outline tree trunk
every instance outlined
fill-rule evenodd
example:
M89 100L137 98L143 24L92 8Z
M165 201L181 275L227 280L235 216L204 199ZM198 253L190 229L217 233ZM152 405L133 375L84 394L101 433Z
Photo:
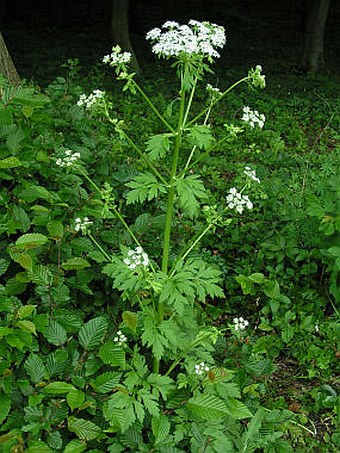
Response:
M317 72L325 65L324 56L324 38L325 28L331 0L313 0L308 15L305 33L304 53L302 60L303 65L308 71Z
M111 0L111 33L114 40L114 45L119 44L123 51L129 51L132 55L132 66L137 72L141 72L141 70L134 51L130 38L128 21L129 5L129 0Z
M12 85L20 85L20 78L9 53L2 35L0 30L0 74L4 75Z

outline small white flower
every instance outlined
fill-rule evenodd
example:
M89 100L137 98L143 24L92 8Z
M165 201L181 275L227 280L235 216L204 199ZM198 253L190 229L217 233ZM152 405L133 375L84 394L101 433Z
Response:
M76 104L80 107L84 107L85 109L89 110L94 106L102 101L105 95L105 92L98 89L95 89L88 97L84 94L80 95L79 99Z
M145 267L149 266L149 259L147 253L145 253L142 247L138 246L133 250L131 248L127 253L127 257L123 259L124 264L125 264L132 270L136 269L138 267Z
M207 366L206 366L204 362L202 362L200 363L195 365L195 372L197 375L201 375L205 372L207 372L211 369Z
M319 333L319 331L320 329L318 324L315 324L315 332L318 333Z
M260 114L257 110L251 110L248 106L244 106L246 107L243 107L243 115L240 119L245 122L251 126L253 129L257 124L260 129L264 128L265 120L266 119L264 114Z
M242 172L245 174L251 179L256 182L259 183L260 183L260 179L256 176L256 171L251 169L251 167L247 166L246 166L244 171Z
M83 233L81 234L86 234L89 225L93 224L93 222L88 219L90 218L86 217L84 217L84 219L78 218L75 219L75 225L74 230L77 232L81 231Z
M242 317L238 317L240 318L235 318L233 319L234 327L235 331L242 331L246 329L246 328L249 324L248 320L246 320Z
M227 207L230 209L235 209L238 213L242 214L244 210L245 207L250 210L253 208L253 203L252 203L247 195L243 195L237 191L238 190L234 187L230 189L229 188L229 193L226 197Z
M79 152L74 153L70 150L65 150L64 152L64 156L66 157L57 158L56 161L56 165L60 167L68 167L72 166L75 161L76 161L81 157Z
M121 66L123 67L130 62L132 58L132 54L129 52L122 52L122 48L118 45L114 47L112 47L112 53L108 55L105 55L102 60L103 63L108 64L112 67L117 67Z
M118 330L116 335L113 340L116 343L120 346L127 341L127 337L120 331L122 330Z

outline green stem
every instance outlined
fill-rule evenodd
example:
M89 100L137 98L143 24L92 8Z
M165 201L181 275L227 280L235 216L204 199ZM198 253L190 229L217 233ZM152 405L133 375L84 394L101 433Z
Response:
M173 133L174 131L173 127L169 124L154 105L150 99L145 93L142 89L133 78L132 81L134 85L141 95L161 121L167 128L167 129Z
M193 99L197 84L198 79L197 75L195 78L193 87L191 91L190 96L188 100L187 106L184 117L183 122L183 126L184 128L190 111Z
M161 270L164 274L168 275L168 266L170 249L172 224L174 207L175 191L176 176L178 165L183 126L183 121L185 109L185 91L183 87L183 76L182 74L181 83L181 92L180 105L178 117L178 122L175 141L169 185L167 205L164 233ZM164 318L164 303L159 301L158 300L157 315L157 320L160 324ZM160 361L154 357L153 366L153 373L159 373Z
M107 253L101 246L94 237L90 234L87 234L94 243L103 255L104 255L108 262L111 262L111 258Z
M204 109L185 126L189 127L193 124L199 119L206 114L206 112L210 109L211 109L219 102L232 90L237 86L242 83L248 80L250 78L247 76L236 82L232 85L225 91L221 94L221 96Z

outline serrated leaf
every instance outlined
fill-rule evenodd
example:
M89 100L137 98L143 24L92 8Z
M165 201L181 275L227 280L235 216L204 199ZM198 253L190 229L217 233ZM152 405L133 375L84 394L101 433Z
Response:
M84 269L88 267L90 267L90 263L86 260L80 257L75 257L73 258L72 258L63 263L62 263L61 267L66 270L79 270Z
M171 142L168 134L159 134L151 136L147 142L147 144L146 148L149 153L149 157L151 161L157 160L162 158L165 157L166 153L169 151Z
M84 349L89 350L93 349L101 343L104 338L107 331L108 326L106 318L102 317L99 317L92 319L83 325L79 332L79 341L81 345L82 345Z
M2 258L0 260L0 276L4 275L6 272L9 266L10 262Z
M33 233L31 234L25 234L19 237L16 242L16 246L22 248L26 248L26 249L38 247L44 245L47 241L48 243L48 238L44 235L37 233Z
M49 321L49 325L45 331L44 330L44 335L48 342L56 346L59 346L64 344L67 340L67 333L63 326L54 320Z
M71 391L75 390L75 387L71 384L61 381L56 381L50 383L43 388L44 393L51 395L60 395L65 394Z
M38 285L49 285L51 282L52 275L50 269L46 266L40 265L36 265L38 266L33 266L32 270L27 270L27 275L32 282L37 284Z
M200 202L206 200L208 196L203 183L198 176L194 175L190 175L186 177L179 179L176 183L176 187L179 198L179 203L184 214L188 215L190 217L194 217L199 214L200 210Z
M11 399L9 395L3 393L1 394L0 395L0 425L1 425L8 415L10 411L11 405Z
M50 192L44 187L37 185L31 185L30 187L23 189L21 192L20 191L18 197L29 203L31 203L39 199L42 199L48 201L50 200L51 196Z
M16 327L27 332L29 332L35 334L36 334L36 328L33 322L26 320L20 320L22 321L17 321L15 324Z
M32 271L33 263L33 261L30 255L26 253L19 253L21 254L16 254L15 257L13 255L13 259L25 269Z
M152 419L152 423L151 424L153 433L155 437L155 445L160 444L165 440L168 435L170 431L170 423L168 419L165 415L161 414L157 417L153 417Z
M52 220L48 222L46 226L49 234L52 237L56 239L60 239L63 237L63 233L64 231L62 222L58 220Z
M253 415L245 404L238 400L234 398L229 397L224 400L226 404L228 414L234 418L237 419L251 418Z
M41 359L37 354L31 353L26 360L24 366L24 368L28 376L33 383L38 383L42 381L46 378L47 374L45 366Z
M99 393L105 393L112 392L117 385L118 385L120 381L121 373L116 372L112 371L107 371L109 372L102 373L101 375L97 376L93 383L91 384L94 389Z
M23 165L21 161L18 158L14 157L7 157L7 158L0 160L0 169L6 169L15 168L20 166Z
M98 354L104 364L120 367L125 367L125 353L124 349L111 341L106 341L100 348Z
M161 193L166 193L166 187L161 183L157 179L152 173L147 173L147 172L135 176L133 180L127 183L126 186L133 190L128 191L127 198L127 204L142 203L146 200L150 201L155 198Z
M24 232L28 231L31 225L30 219L28 215L24 209L22 207L14 205L12 214L13 218L19 225L21 230Z
M190 130L189 134L189 138L193 144L194 145L201 149L208 149L211 145L214 139L211 133L210 127L207 125L194 125Z
M63 453L83 453L86 448L86 443L85 445L82 441L75 439L71 441L66 445L64 450Z
M29 305L25 305L19 308L17 312L17 317L20 319L24 319L30 316L34 311L36 307L36 305L35 305L27 304Z
M72 411L77 408L78 408L82 405L85 400L85 394L81 390L75 389L71 389L67 394L67 395L66 399L68 404Z
M73 432L77 435L79 439L83 440L88 441L95 439L100 435L101 429L96 425L92 422L88 420L77 418L72 416L68 418L68 427L69 431Z
M186 405L187 409L194 415L202 419L209 420L215 420L223 418L227 413L227 409L226 405L223 400L214 395L200 395L189 399Z

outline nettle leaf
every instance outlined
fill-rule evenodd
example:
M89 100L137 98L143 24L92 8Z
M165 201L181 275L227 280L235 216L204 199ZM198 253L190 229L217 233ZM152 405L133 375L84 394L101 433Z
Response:
M86 260L80 257L74 257L61 264L61 267L66 270L79 270L84 269L88 267L90 267L90 263Z
M69 431L74 432L78 438L82 440L89 441L97 438L101 433L100 427L96 425L92 422L88 420L84 419L77 418L73 416L68 418L68 427Z
M76 389L75 388L72 384L71 384L61 381L56 381L50 383L44 387L44 393L46 393L50 395L61 395L69 392Z
M19 237L15 243L17 247L26 249L35 248L44 245L47 241L48 243L48 237L42 234L37 233L33 233L31 234L25 234Z
M179 202L180 206L184 213L190 217L194 217L198 215L200 211L200 202L208 199L208 195L202 181L195 175L190 175L186 177L181 179L176 182L176 187L179 198Z
M165 415L161 414L160 413L158 417L153 417L151 423L153 435L155 436L155 444L161 444L167 437L170 431L170 423L168 419Z
M48 201L51 199L51 195L49 191L45 188L41 186L35 185L33 185L19 192L18 197L25 201L29 203L33 202L39 199L42 199Z
M85 449L86 451L86 444L85 444L81 441L77 439L75 439L71 441L66 445L64 450L63 453L80 453L84 452Z
M19 225L21 230L24 232L28 231L31 225L30 219L28 215L24 209L22 207L14 205L12 214L13 218Z
M77 408L78 408L82 405L85 400L85 394L81 390L75 389L71 389L67 394L67 395L66 399L68 404L72 411Z
M59 346L64 344L67 340L67 333L63 326L54 320L51 320L48 326L44 332L44 335L48 342L56 346Z
M92 319L82 326L79 332L79 341L81 345L82 345L84 349L89 350L93 349L99 345L105 337L107 330L108 326L107 319L103 317L99 317Z
M169 151L171 143L170 138L168 134L159 134L151 136L147 142L147 146L146 148L149 153L149 157L152 161L160 159L164 157L165 157L166 153Z
M30 280L38 285L42 285L46 286L50 285L52 277L52 274L50 270L47 266L39 265L35 266L34 265L32 269L27 271L27 275Z
M251 418L253 415L246 405L240 401L234 398L230 397L225 397L224 400L226 404L228 414L234 418L237 419Z
M104 364L120 367L125 367L125 353L124 349L111 341L106 341L100 348L98 354Z
M7 157L7 158L0 160L0 169L6 169L15 168L20 166L23 165L21 161L18 158L14 157Z
M189 399L186 405L187 409L194 415L201 419L208 420L215 420L223 418L228 412L226 405L223 400L214 395L200 395Z
M36 384L44 380L47 376L47 372L44 364L41 359L37 354L31 353L26 360L24 366L24 368L31 381Z
M11 405L11 399L9 395L3 393L1 394L0 395L0 425L1 425L8 415L10 411Z
M46 226L50 236L56 239L61 239L63 235L64 231L62 222L58 220L52 220L48 222Z
M190 129L189 136L189 140L200 149L208 149L211 145L213 143L214 139L211 132L210 126L206 125L195 125Z
M2 258L0 260L0 276L4 275L6 272L9 266L10 262Z
M126 326L131 330L134 332L136 332L137 324L137 316L136 312L126 311L124 311L122 315L122 318L125 325Z
M112 392L119 383L120 381L121 373L112 371L108 371L96 377L95 381L91 383L92 387L99 393L107 393Z
M166 193L166 187L161 183L157 179L153 174L147 172L136 175L133 180L127 183L126 186L132 189L127 195L127 204L142 203L146 200L150 201L155 198L157 198L160 193Z

